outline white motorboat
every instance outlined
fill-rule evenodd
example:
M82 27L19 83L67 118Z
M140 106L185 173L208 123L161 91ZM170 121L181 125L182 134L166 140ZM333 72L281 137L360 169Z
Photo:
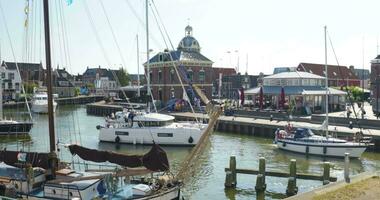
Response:
M207 127L209 125L192 122L174 122L174 116L156 113L132 112L117 112L114 119L107 118L105 126L96 126L99 130L99 141L122 143L141 144L153 144L153 141L158 144L163 145L196 145L198 142L203 132Z
M279 149L300 153L308 155L313 155L333 157L344 157L346 153L350 153L350 157L359 158L369 145L368 143L358 142L354 142L331 137L327 137L315 135L310 129L306 128L299 128L294 131L289 132L282 130L276 131L276 136L275 141Z
M31 110L35 113L40 113L44 114L48 113L48 96L46 92L35 92L33 96ZM53 112L55 112L57 105L56 101L53 98Z

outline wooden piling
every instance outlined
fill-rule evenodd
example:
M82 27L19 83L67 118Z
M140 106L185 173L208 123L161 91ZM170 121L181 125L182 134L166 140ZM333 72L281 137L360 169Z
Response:
M255 190L256 188L256 192L261 192L265 191L266 187L265 176L265 159L264 157L260 157L259 160L259 174L257 176Z
M235 156L231 156L230 159L230 168L232 179L232 186L235 187L237 183L236 172L236 158Z
M230 188L233 187L232 181L233 182L232 178L232 174L231 171L227 171L226 174L225 182L225 186L226 188Z
M329 184L330 182L330 162L324 162L323 167L323 185Z
M290 171L288 180L288 184L286 192L287 195L290 196L297 194L298 190L298 188L296 184L296 161L295 159L291 159L290 168L289 166Z
M345 153L344 166L344 175L345 181L346 183L350 183L349 170L349 166L350 160L349 155L350 155L349 153Z

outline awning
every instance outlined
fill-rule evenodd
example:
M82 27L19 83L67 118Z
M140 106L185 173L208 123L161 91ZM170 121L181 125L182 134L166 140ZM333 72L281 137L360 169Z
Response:
M318 86L284 86L284 91L286 95L322 95L326 94L326 91L324 87ZM264 95L280 95L282 86L262 86ZM246 95L259 95L260 91L260 87L256 87L256 88L247 89L245 92ZM346 95L346 92L339 90L331 88L329 88L329 93L332 95Z

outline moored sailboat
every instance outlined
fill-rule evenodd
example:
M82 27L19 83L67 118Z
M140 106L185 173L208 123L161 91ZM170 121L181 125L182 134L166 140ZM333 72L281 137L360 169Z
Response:
M294 130L288 123L286 130L277 130L275 134L275 141L279 149L285 150L298 153L309 155L327 156L334 157L344 157L346 153L350 153L350 157L359 158L362 154L370 144L366 142L361 141L361 137L355 137L356 141L349 141L336 138L329 135L328 128L328 97L329 99L328 80L327 53L326 26L324 30L325 38L325 85L326 89L325 102L325 107L326 115L324 123L322 124L322 128L325 130L326 134L325 136L318 136L313 133L310 129L306 128L299 128Z

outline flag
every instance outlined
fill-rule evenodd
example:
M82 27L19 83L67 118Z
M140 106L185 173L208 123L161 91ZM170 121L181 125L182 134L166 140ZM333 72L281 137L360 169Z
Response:
M73 0L66 0L67 5L70 6L73 2Z

